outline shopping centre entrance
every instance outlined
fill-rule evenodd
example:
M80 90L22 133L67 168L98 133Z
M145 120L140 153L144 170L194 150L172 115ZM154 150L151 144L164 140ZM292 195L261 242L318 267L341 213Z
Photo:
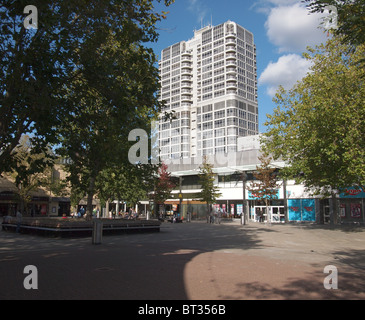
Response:
M255 206L253 212L254 212L253 217L251 214L251 217L254 221L259 222L267 222L268 220L268 214L269 212L271 216L271 222L274 223L285 223L285 219L284 206L267 206L269 207L263 206ZM267 211L268 208L268 212Z

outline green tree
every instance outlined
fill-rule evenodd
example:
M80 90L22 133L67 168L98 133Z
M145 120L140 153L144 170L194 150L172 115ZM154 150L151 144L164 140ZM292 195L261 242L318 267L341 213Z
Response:
M124 109L128 115L133 111L125 107L126 101L141 113L151 114L150 91L155 89L155 82L150 80L157 74L149 68L140 68L142 60L151 65L156 61L152 51L140 44L157 41L158 35L155 25L158 21L166 17L166 12L158 13L153 10L153 0L91 0L87 1L71 0L67 1L55 0L49 1L35 0L30 3L38 9L38 28L26 30L23 24L26 15L22 12L29 2L25 0L3 0L0 5L0 170L0 174L18 166L12 152L23 134L30 134L33 146L32 152L36 154L46 150L50 144L59 144L58 129L65 130L65 121L70 121L70 114L78 115L79 107L97 94L98 101ZM142 102L133 92L146 97ZM174 0L164 0L167 7ZM90 92L84 95L91 83ZM114 116L111 112L104 117ZM119 121L129 120L127 116Z
M359 0L305 0L303 1L309 3L307 6L312 13L317 12L322 12L326 7L331 6L336 7L337 13L338 29L334 30L336 35L342 36L342 42L348 45L348 49L354 52L357 46L365 45L365 0ZM365 75L365 57L360 57L358 61L354 61L363 67L363 75Z
M277 193L279 188L277 174L276 169L271 166L271 162L272 158L266 154L262 154L258 159L260 160L260 165L256 166L256 171L253 176L258 180L256 182L252 182L246 187L251 193L254 197L265 202L267 217L267 221L271 224L271 216L269 210L269 201L277 198Z
M329 6L334 6L337 10L339 27L337 31L338 35L344 35L344 41L353 45L356 46L363 44L365 44L365 2L362 0L306 0L304 1L308 3L308 8L312 13L317 12L323 12L324 9Z
M0 135L0 172L8 171L17 166L17 161L12 152L24 134L31 135L33 147L31 152L36 153L47 150L49 143L56 143L57 139L55 127L62 119L62 115L65 109L62 97L63 88L70 79L72 71L75 67L76 49L80 44L87 33L77 22L77 16L81 15L82 5L77 6L75 1L33 1L32 5L36 6L39 14L38 29L25 29L23 22L26 15L22 13L24 8L30 2L22 0L3 0L0 6Z
M12 153L17 165L13 168L11 172L6 173L14 182L18 190L18 195L20 202L20 209L22 213L27 208L27 204L31 201L31 197L32 193L41 187L49 187L49 180L54 161L54 156L50 150L47 152L36 153L32 152L33 147L31 139L26 134L21 137L20 143L13 149Z
M199 167L200 171L199 176L199 182L201 185L201 191L199 197L201 201L206 202L207 208L207 223L209 216L211 207L221 195L217 186L215 186L214 181L215 180L213 170L213 165L209 163L206 155L203 160L203 164Z
M72 161L68 168L70 175L69 179L73 185L87 194L87 215L91 216L92 204L92 199L96 191L96 182L99 174L106 169L127 165L128 161L128 151L132 144L128 139L129 131L138 128L150 132L151 121L155 119L161 107L156 94L159 88L158 71L155 65L157 59L151 48L146 47L146 43L157 39L156 22L163 18L163 14L156 13L153 9L153 2L136 0L111 2L106 0L99 2L97 6L92 6L88 9L98 17L98 30L94 33L89 33L78 52L77 69L72 81L68 84L67 89L66 99L70 112L66 114L60 127L62 147L58 151L65 156L69 156ZM172 1L164 1L167 6Z
M133 207L142 200L149 200L149 193L153 188L154 180L158 167L157 165L134 165L129 163L124 165L113 168L108 168L102 171L98 177L96 184L96 189L100 200L104 202L111 200L122 200L126 202L127 206Z
M153 197L154 202L155 206L155 214L157 215L159 207L159 205L162 205L165 212L165 207L164 202L171 197L171 193L172 191L177 185L174 179L168 171L168 166L164 163L163 162L158 170L158 175L156 179L155 178L155 183Z
M263 146L266 151L273 155L274 159L282 158L288 165L281 171L286 177L295 178L297 182L302 182L316 194L331 195L334 201L336 194L343 188L354 185L365 186L365 110L364 106L365 96L364 80L361 76L361 71L353 62L364 56L365 52L365 45L358 46L354 52L349 51L347 45L343 44L341 37L336 36L325 44L309 50L304 56L312 62L311 72L291 89L286 92L282 87L277 93L274 101L278 106L266 122L267 130L263 137Z

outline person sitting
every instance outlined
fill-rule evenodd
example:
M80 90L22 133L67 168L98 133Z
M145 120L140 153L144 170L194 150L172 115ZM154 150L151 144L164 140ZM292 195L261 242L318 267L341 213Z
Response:
M8 227L5 225L10 224L11 220L12 217L9 215L5 215L7 216L4 216L2 224L2 230L6 231L7 229L8 231Z

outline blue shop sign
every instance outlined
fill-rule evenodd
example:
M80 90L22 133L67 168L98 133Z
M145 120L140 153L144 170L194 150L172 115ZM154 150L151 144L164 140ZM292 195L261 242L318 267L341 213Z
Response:
M357 187L351 187L349 188L345 188L340 194L340 198L345 198L349 199L356 198L365 198L365 194L364 190L360 187L356 188Z
M248 191L248 200L258 200L259 198L256 194L251 192L252 191ZM278 189L276 194L277 195L275 195L271 197L268 198L271 199L279 199L279 191Z

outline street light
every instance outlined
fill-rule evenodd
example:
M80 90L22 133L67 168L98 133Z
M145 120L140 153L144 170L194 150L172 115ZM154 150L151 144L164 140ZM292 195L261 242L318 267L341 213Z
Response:
M179 183L180 187L179 198L179 209L180 219L182 219L182 202L183 198L182 189L182 185L183 177L181 176L179 176Z
M243 211L241 217L241 224L243 225L247 225L248 223L248 203L246 197L246 189L247 173L243 171L242 173L243 191Z

